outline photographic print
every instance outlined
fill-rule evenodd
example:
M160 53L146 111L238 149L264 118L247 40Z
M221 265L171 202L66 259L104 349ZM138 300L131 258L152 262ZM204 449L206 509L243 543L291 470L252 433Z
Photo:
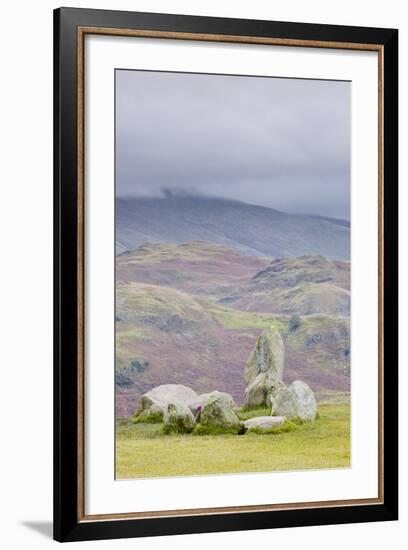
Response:
M398 514L398 199L398 29L69 8L54 10L54 538L59 541L89 540L396 520Z
M337 468L350 468L350 380L351 368L350 315L350 81L336 81L116 69L115 74L115 248L115 361L116 479L147 478Z

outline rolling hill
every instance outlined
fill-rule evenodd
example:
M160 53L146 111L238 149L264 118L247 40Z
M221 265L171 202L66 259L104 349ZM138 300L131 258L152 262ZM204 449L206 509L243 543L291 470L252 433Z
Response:
M203 241L190 241L179 244L146 244L136 250L121 254L116 257L116 272L117 280L123 282L143 282L157 285L166 286L199 295L212 296L216 299L222 298L239 286L246 283L259 272L268 267L270 263L270 259L243 255L233 248Z
M237 309L248 311L269 312L304 315L319 313L344 316L350 315L350 263L342 261L330 261L321 256L303 256L298 258L283 258L271 261L267 267L260 271L244 284L239 285L228 295L220 299L221 303Z
M144 245L137 250L124 253L116 257L117 280L123 282L141 282L170 287L199 296L208 297L231 308L247 311L306 315L316 313L335 315L349 315L350 307L350 263L336 260L330 261L321 256L306 256L273 260L265 257L246 256L229 247L200 241L189 241L178 245L171 244Z
M161 244L145 246L135 251L123 253L116 258L116 408L118 416L132 415L138 396L161 383L179 383L193 386L199 393L217 389L231 393L238 403L242 402L244 389L243 372L245 362L262 330L272 325L279 329L285 342L286 352L284 377L287 382L300 378L310 384L315 391L348 391L350 382L350 341L348 309L349 299L349 262L332 262L317 256L273 260L244 255L226 246L199 241L178 244ZM300 315L298 326L289 328L292 312Z

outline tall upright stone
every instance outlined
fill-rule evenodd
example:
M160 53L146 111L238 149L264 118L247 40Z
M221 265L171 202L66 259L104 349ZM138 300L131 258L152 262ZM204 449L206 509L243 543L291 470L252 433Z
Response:
M248 359L245 367L244 376L246 387L244 401L245 406L250 407L258 406L267 404L267 396L276 383L282 382L284 362L284 345L279 332L275 327L268 328L259 336L256 344Z

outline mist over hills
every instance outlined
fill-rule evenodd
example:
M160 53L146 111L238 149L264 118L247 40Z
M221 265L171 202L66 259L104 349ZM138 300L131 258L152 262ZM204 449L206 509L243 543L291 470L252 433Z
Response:
M179 383L192 386L201 393L217 388L232 394L237 403L241 402L244 390L243 369L248 356L261 331L273 325L281 332L286 348L285 373L287 383L300 378L318 392L348 392L350 383L350 341L349 330L350 296L350 225L347 221L312 215L292 215L270 208L237 201L169 190L157 197L116 198L116 411L119 417L132 414L139 396L153 387L166 383ZM300 315L296 331L289 328L292 315Z
M137 249L145 243L180 243L193 240L200 240L232 247L245 255L258 256L266 256L270 258L291 257L306 255L321 255L329 259L350 260L350 225L347 221L313 215L298 215L285 213L274 209L233 200L183 193L165 193L163 197L150 197L116 198L116 254Z

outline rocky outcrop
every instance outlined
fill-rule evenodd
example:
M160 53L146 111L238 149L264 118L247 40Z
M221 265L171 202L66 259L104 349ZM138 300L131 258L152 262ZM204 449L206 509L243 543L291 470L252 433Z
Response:
M233 399L229 394L217 391L213 391L209 396L200 413L200 422L202 426L227 429L232 428L238 428L241 423L234 410L235 405Z
M198 423L200 420L202 410L209 400L213 394L215 392L208 392L210 393L206 393L199 395L194 401L190 402L189 407L195 418ZM233 398L230 395L231 399Z
M257 431L267 431L282 426L285 422L286 418L283 416L259 416L261 417L256 417L248 419L244 422L244 426L249 432L252 428Z
M273 388L276 383L276 379L274 379L271 373L266 372L260 372L255 378L246 388L244 400L245 406L250 408L252 407L264 405L268 394Z
M297 418L298 414L296 396L291 390L291 389L282 382L280 382L270 391L267 397L267 403L271 408L271 415L276 416L284 416L289 419Z
M284 345L279 331L273 327L261 334L258 338L255 348L251 353L247 362L244 373L244 378L246 386L244 398L244 405L249 408L259 406L266 405L271 407L271 415L290 419L299 418L306 421L313 421L317 413L317 405L313 392L307 384L301 381L294 382L289 386L285 385L283 381L284 353Z
M192 432L195 426L195 419L189 407L180 403L169 403L165 411L163 416L164 428L167 433L188 433Z
M156 387L142 396L135 414L137 421L151 421L151 415L155 421L163 420L165 432L190 433L198 422L203 426L208 428L233 429L240 427L241 423L234 410L236 406L232 397L227 393L216 391L199 395L193 390L187 386L170 384Z
M270 329L266 330L259 336L255 347L248 359L244 373L244 378L246 386L244 401L245 406L252 407L266 404L267 396L276 383L282 381L284 362L284 347L282 339L279 332L275 327L271 327Z
M317 410L317 403L313 392L309 386L305 383L301 381L296 381L291 384L290 388L292 392L296 396L297 410L297 415L301 420L308 421L312 421L316 418Z
M189 387L179 384L167 384L158 386L141 396L138 403L138 406L135 412L135 416L141 419L144 417L151 415L163 416L166 411L168 406L170 403L184 405L188 407L190 403L197 399L198 397L197 393Z
M290 419L298 418L304 421L313 421L317 413L317 404L312 390L307 384L301 381L295 381L289 387L282 383L277 384L269 393L267 399L267 403L271 408L271 415L278 416L284 416Z

